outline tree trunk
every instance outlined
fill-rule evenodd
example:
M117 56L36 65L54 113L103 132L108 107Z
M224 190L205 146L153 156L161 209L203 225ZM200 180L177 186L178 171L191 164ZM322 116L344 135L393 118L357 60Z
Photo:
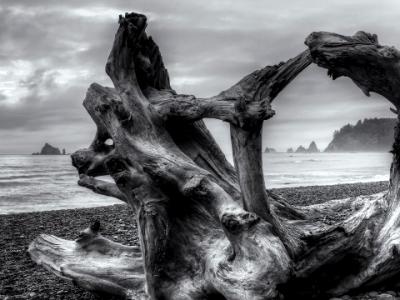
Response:
M78 151L71 156L80 176L79 184L98 193L118 198L134 208L140 236L140 249L118 244L101 237L98 223L84 231L76 241L69 241L46 235L36 238L28 248L32 259L54 273L94 292L118 295L128 299L274 299L281 296L288 298L322 298L395 282L398 275L400 233L397 229L400 220L398 160L400 135L397 129L393 151L394 155L389 193L329 201L325 203L303 207L290 206L284 199L265 190L261 159L261 124L275 114L270 104L283 88L313 61L330 70L329 74L348 76L365 91L374 91L383 95L397 107L399 55L396 50L378 45L375 37L362 33L349 37L326 33L313 33L306 42L310 49L287 62L261 69L249 74L232 87L211 98L200 99L190 95L181 95L173 91L157 45L145 34L146 17L133 13L122 17L106 67L116 89L91 84L83 104L97 126L96 137L89 148ZM235 169L231 166L203 123L202 118L217 118L230 123ZM103 182L96 177L109 174L116 183ZM108 139L113 139L113 145L105 144Z

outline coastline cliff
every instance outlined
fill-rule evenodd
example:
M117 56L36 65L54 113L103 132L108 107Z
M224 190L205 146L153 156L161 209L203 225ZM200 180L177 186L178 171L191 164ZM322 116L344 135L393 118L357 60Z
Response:
M394 128L396 123L396 119L386 118L375 118L360 120L354 125L348 124L334 132L333 138L325 150L325 152L386 152L390 150L394 139Z

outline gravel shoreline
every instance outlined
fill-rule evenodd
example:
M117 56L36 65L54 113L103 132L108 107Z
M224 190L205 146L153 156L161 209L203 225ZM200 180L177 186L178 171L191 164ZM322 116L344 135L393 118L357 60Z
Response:
M92 208L62 210L4 215L0 215L0 299L14 300L19 299L99 299L91 294L76 286L51 274L31 261L27 252L27 247L32 240L41 233L53 234L68 239L75 239L79 231L85 228L94 220L100 220L102 224L102 234L115 241L130 245L138 245L136 225L132 221L134 213L128 206L121 204L109 206ZM297 205L305 205L319 203L334 199L373 194L386 190L388 186L388 182L374 182L370 183L343 184L328 186L319 186L273 189L271 190L283 196L291 203ZM362 299L380 299L364 296ZM361 299L357 296L352 299Z

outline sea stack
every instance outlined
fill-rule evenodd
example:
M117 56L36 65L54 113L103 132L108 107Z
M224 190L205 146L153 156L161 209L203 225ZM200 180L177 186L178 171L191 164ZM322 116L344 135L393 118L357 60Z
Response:
M276 153L276 150L273 148L266 147L264 151L264 153Z
M294 152L299 153L307 153L307 149L305 148L301 145L296 149L296 151Z
M38 154L41 155L61 155L59 148L54 147L51 145L47 143L45 143L45 144L42 148L40 153Z
M316 153L320 152L320 151L317 146L315 142L316 141L312 141L309 146L307 150L308 153Z
M317 146L315 142L316 141L312 141L309 146L310 147L306 148L301 145L296 149L295 153L319 153L320 151ZM289 153L292 153L294 149L290 148L286 151Z

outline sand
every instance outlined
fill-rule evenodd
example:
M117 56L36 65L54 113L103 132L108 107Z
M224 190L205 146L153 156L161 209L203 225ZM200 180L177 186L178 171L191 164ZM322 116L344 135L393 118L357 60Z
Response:
M53 234L68 239L75 239L80 231L88 226L94 220L100 220L102 225L102 234L115 241L130 245L138 245L136 226L133 221L134 213L128 206L122 204L110 206L84 209L74 209L6 215L0 215L0 299L97 299L96 297L67 281L58 278L31 261L27 252L27 248L30 242L41 233ZM328 200L376 193L387 189L388 182L376 182L372 183L343 184L339 185L272 189L286 198L290 202L297 205L305 205L323 202ZM368 297L363 299L376 299Z

